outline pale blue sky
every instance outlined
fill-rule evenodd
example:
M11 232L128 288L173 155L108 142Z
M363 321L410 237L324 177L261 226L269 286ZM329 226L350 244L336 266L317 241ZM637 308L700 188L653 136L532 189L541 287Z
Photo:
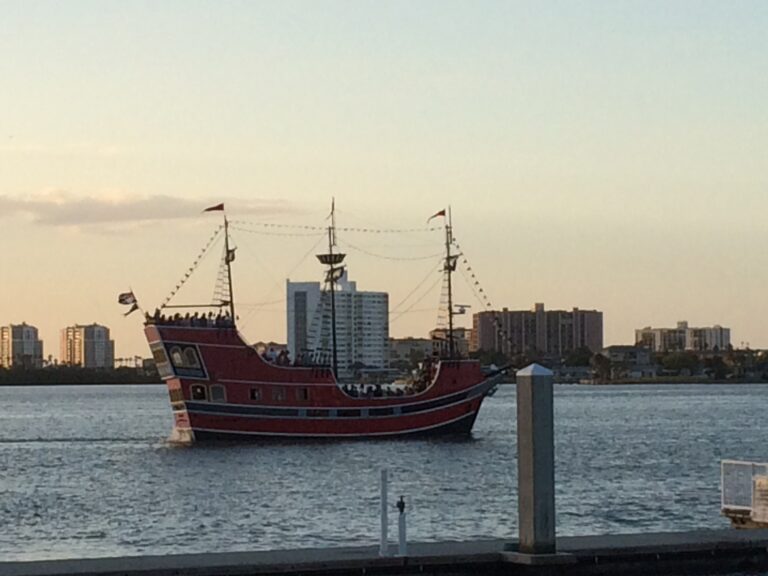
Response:
M42 328L47 352L58 355L58 328L69 323L99 321L112 327L119 355L146 354L137 318L122 319L114 295L131 284L153 307L174 284L210 233L212 220L195 218L199 203L229 198L234 217L321 224L333 194L347 224L416 226L449 202L453 207L458 236L494 303L524 309L541 300L549 307L603 309L607 343L630 342L637 326L674 324L677 320L731 326L734 341L767 347L765 290L768 267L763 259L768 185L768 2L757 2L75 2L5 1L0 3L0 219L5 240L0 259L0 323L27 321ZM278 298L283 277L310 246L263 237L258 247L269 283L237 286L246 299ZM425 275L424 267L389 268L357 258L351 273L363 288L390 291L396 303ZM253 338L284 338L284 315L277 305L254 320ZM425 334L435 321L433 311L403 317L391 328L394 335ZM320 271L309 261L292 278L310 279ZM169 221L147 221L159 213Z

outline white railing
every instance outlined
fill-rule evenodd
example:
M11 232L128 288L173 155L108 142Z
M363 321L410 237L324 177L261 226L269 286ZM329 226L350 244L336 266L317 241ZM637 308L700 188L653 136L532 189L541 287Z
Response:
M721 510L742 510L751 512L753 510L755 478L759 476L768 476L768 463L763 463L729 460L722 460L721 465Z

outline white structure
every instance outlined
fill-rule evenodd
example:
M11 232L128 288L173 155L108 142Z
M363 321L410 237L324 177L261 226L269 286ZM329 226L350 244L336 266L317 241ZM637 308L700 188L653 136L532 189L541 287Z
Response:
M648 327L636 330L636 343L657 352L663 352L679 350L700 351L726 350L730 345L730 329L719 326L695 328L689 327L688 322L682 321L677 323L677 328L654 328Z
M41 368L43 364L43 344L38 335L38 331L36 327L23 323L19 325L0 326L0 367L8 368L18 366L26 368Z
M337 281L335 292L337 355L340 378L348 378L361 371L375 371L385 369L389 367L388 294L384 292L369 292L357 291L355 282L348 281L346 274ZM287 282L287 342L290 358L295 359L308 354L314 354L315 359L321 358L330 365L332 351L331 310L330 293L322 290L319 282Z
M96 324L90 325L74 325L61 330L60 362L64 364L86 368L97 368L114 369L114 341L110 339L110 332L107 327Z

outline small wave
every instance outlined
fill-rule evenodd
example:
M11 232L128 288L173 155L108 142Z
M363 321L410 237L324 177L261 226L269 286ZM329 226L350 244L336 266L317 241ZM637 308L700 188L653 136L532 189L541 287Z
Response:
M82 437L68 438L63 438L0 438L0 444L44 444L67 443L129 443L138 442L147 443L162 442L162 440L154 437Z

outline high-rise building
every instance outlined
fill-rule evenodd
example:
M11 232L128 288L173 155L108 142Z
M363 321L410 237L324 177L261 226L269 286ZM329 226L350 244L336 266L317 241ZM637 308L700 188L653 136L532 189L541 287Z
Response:
M558 310L546 311L543 304L536 303L533 310L523 311L511 311L505 308L500 311L484 311L473 315L473 325L470 347L474 352L478 350L500 352L509 355L534 352L556 359L562 358L572 351L584 347L596 353L603 348L603 321L602 312L595 310L582 310L575 308L570 311Z
M68 327L61 330L60 363L85 368L103 368L110 369L114 368L114 341L110 339L110 333L109 328L94 323L90 325L77 325Z
M337 282L334 295L336 323L336 343L339 377L348 378L359 372L383 370L389 367L388 293L357 291L356 283L348 280L345 273ZM331 304L329 292L322 290L319 282L287 282L287 343L290 357L294 359L308 355L330 364L332 355Z
M43 364L43 343L38 336L38 331L36 327L23 323L18 325L9 325L0 327L0 366L7 368L20 366L26 368L41 368Z
M698 328L689 327L688 322L682 321L677 323L676 328L655 328L647 327L635 330L635 340L637 345L645 347L657 352L682 351L715 351L727 349L730 345L730 329L718 325Z

